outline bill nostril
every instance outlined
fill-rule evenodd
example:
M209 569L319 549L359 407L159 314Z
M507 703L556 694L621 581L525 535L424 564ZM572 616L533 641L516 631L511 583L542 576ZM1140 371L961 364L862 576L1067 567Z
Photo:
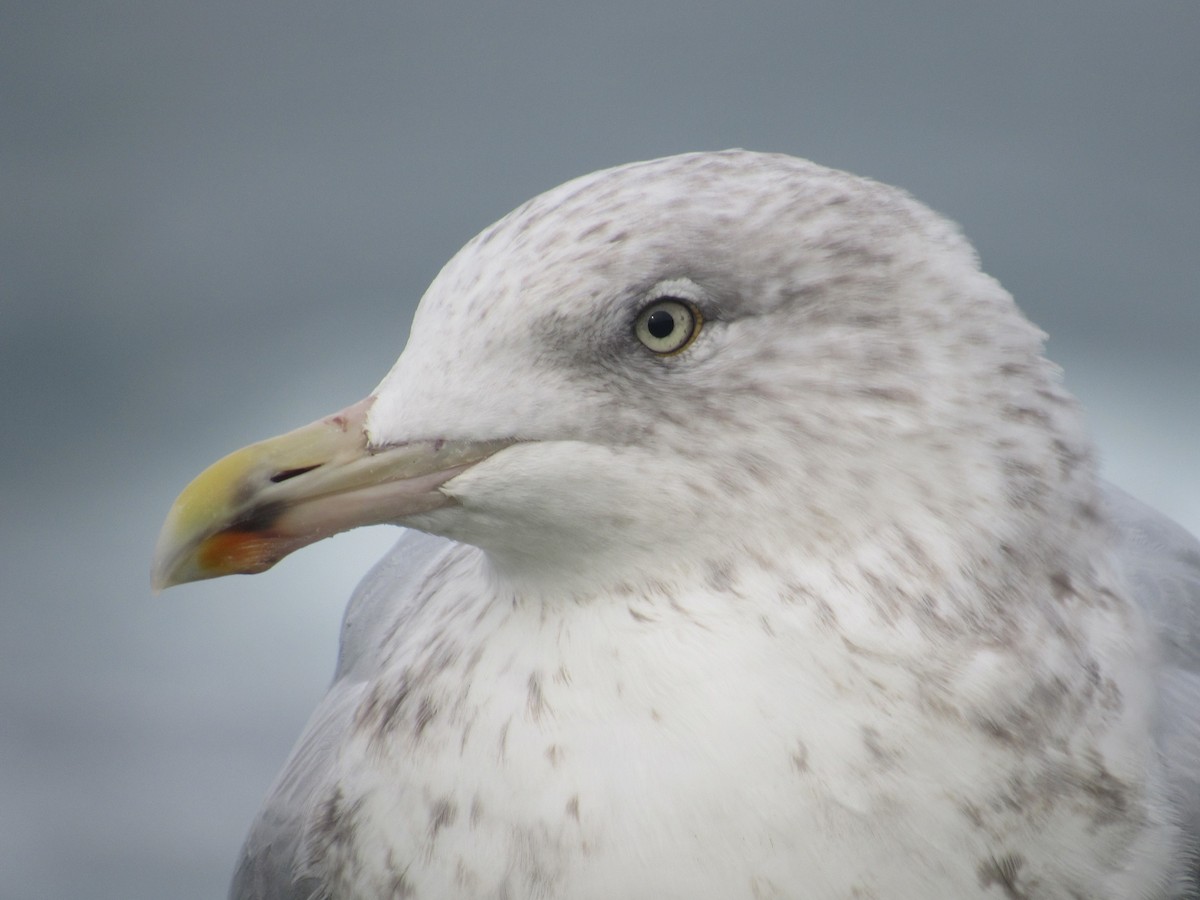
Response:
M304 474L320 467L320 463L307 466L299 467L283 470L271 476L269 480L273 483L278 483L283 482Z

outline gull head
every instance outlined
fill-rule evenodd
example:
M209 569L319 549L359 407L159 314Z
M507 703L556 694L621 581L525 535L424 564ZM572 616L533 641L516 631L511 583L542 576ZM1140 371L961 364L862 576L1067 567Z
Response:
M1048 509L1072 514L1093 501L1090 453L1074 406L1042 352L1043 335L1027 322L954 226L895 188L787 156L728 150L630 164L573 180L528 202L471 240L439 273L417 308L407 347L367 399L295 432L239 450L204 472L181 495L162 530L153 577L158 587L225 574L261 571L301 546L355 525L392 521L480 546L500 573L580 591L648 573L662 578L731 552L824 559L855 552L884 530L902 534L911 550L951 569L979 565L994 552L1046 554L1070 543Z

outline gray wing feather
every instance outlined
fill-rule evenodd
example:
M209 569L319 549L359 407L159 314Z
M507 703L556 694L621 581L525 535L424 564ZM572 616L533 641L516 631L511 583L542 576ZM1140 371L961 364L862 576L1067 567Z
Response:
M405 615L406 608L426 573L455 546L454 542L413 531L405 534L391 551L369 572L352 595L343 618L337 667L332 686L318 706L269 794L244 844L229 896L233 900L320 900L320 882L304 872L303 838L320 798L330 786L341 740L351 729L354 713L366 688L366 682L379 666L380 636L387 633L390 624Z
M1139 604L1159 631L1166 665L1200 673L1200 541L1176 523L1110 484L1106 489L1106 499L1110 516L1117 530L1118 545L1127 578Z
M1107 506L1116 531L1119 555L1131 592L1146 615L1158 639L1160 653L1158 739L1169 778L1172 805L1188 841L1193 858L1193 871L1200 837L1200 541L1171 520L1116 488L1107 486Z

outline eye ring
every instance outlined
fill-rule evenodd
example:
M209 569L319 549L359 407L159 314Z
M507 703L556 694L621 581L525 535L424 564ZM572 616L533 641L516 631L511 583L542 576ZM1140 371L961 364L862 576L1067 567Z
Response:
M643 345L660 356L674 355L685 349L694 341L700 330L703 320L699 310L689 302L675 297L661 297L648 304L639 314L634 327L635 336Z

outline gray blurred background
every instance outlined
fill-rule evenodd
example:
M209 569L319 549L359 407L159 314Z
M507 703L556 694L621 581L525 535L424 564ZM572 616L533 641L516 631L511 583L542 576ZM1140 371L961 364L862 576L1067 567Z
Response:
M1110 478L1200 532L1200 362L1200 3L1180 2L726 2L483 3L74 2L7 4L0 33L0 501L0 898L208 898L222 895L247 824L332 671L340 610L357 578L395 537L386 527L353 533L306 550L266 575L193 585L153 598L146 577L157 528L176 491L205 465L229 449L308 421L366 394L401 351L414 304L442 263L474 233L527 197L594 168L676 152L737 146L793 153L901 185L962 224L990 270L1051 335L1050 348L1088 408Z

